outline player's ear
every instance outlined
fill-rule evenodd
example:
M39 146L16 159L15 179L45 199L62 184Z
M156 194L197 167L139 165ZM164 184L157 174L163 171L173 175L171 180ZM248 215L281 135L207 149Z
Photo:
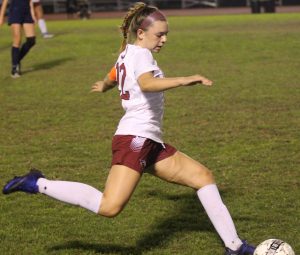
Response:
M138 29L137 32L137 39L142 40L144 39L145 31L141 29Z

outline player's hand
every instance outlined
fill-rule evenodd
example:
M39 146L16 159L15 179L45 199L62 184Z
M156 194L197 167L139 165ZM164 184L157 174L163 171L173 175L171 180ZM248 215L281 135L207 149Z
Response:
M187 77L186 78L186 84L184 85L194 85L199 84L199 83L204 85L207 86L212 86L213 84L213 82L205 77L200 75L195 75Z
M210 80L205 77L201 76L201 77L200 81L201 79L200 83L206 86L212 86L213 85L213 81Z
M90 92L103 92L104 90L104 81L96 81L98 82L94 83L92 87Z

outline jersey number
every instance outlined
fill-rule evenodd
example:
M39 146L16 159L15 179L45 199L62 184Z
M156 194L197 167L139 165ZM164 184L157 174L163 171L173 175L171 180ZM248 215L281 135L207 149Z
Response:
M125 100L129 100L130 98L130 96L129 91L125 91L124 89L124 85L126 76L126 68L123 62L120 66L118 62L116 66L117 70L117 81L121 88L121 99Z

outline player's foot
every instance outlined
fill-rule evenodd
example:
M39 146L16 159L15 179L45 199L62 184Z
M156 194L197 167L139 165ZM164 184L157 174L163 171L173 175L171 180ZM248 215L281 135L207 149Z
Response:
M21 75L20 64L16 66L13 66L11 72L11 77L14 78L19 78Z
M44 178L44 175L39 170L35 169L31 169L30 172L25 175L21 176L17 176L7 182L3 189L3 194L9 194L15 192L20 191L33 194L38 193L38 187L36 183L39 178Z
M54 37L54 34L45 33L42 35L44 39L49 39Z
M238 250L234 251L228 248L226 248L225 253L225 255L253 255L255 250L255 247L251 246L252 245L247 244L247 242L243 240L243 244L241 246Z

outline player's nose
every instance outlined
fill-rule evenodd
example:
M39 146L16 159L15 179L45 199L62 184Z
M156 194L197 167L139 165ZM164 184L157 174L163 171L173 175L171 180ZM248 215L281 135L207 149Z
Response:
M161 38L161 40L164 44L167 40L167 35L163 35Z

